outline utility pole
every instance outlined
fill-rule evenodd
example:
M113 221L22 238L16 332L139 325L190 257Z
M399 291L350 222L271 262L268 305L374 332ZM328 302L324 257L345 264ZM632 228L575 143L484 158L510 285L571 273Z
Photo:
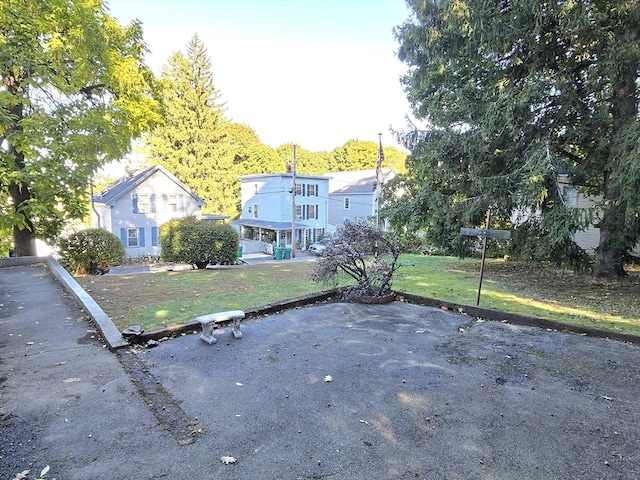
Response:
M296 231L296 205L295 201L296 193L296 146L294 143L293 148L293 154L292 177L292 193L291 197L292 201L292 250L291 255L294 259L296 255L295 237Z

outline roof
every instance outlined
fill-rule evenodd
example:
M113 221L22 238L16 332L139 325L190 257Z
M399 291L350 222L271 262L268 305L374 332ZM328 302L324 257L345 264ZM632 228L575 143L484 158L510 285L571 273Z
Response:
M240 225L248 227L252 227L261 228L272 230L291 230L292 226L292 222L278 222L266 220L250 219L238 219L230 222L231 225ZM311 228L309 225L298 223L295 224L296 229L300 229Z
M376 175L376 170L366 170L339 172L329 172L324 175L330 177L329 188L329 194L372 194L375 190L377 182ZM392 168L382 168L383 183L395 177L397 172Z
M284 172L280 173L253 174L244 175L239 177L241 181L258 179L263 178L277 178L279 177L292 178L293 173L287 173ZM296 178L301 179L306 179L327 180L327 176L304 174L296 173Z
M135 170L127 176L122 177L111 184L93 197L93 201L97 203L103 203L110 206L114 206L116 201L144 182L157 172L161 172L173 181L195 199L200 206L204 206L206 202L172 174L159 164L142 170Z

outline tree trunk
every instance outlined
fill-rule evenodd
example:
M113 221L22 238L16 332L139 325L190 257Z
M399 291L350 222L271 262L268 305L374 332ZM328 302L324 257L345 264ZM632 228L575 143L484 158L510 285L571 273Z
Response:
M629 146L625 144L624 134L627 126L635 121L637 111L636 100L636 70L635 65L625 71L612 99L611 113L613 121L611 147L609 152L608 167L604 174L603 201L605 206L600 226L600 240L595 259L594 275L600 277L617 277L626 275L623 264L623 256L632 246L625 237L626 226L626 203L621 195L619 172L619 167L622 162L632 161L629 154Z
M23 180L19 183L9 183L9 192L15 211L24 217L25 226L21 229L16 225L13 225L13 233L15 256L37 256L33 224L27 209L25 209L26 202L32 198L30 190L27 184ZM10 112L14 120L8 128L4 138L8 138L14 132L23 133L23 128L21 122L23 119L24 107L22 102L18 101L10 108ZM3 83L8 92L17 97L21 96L24 92L19 80L10 75L3 78ZM23 151L16 150L15 146L9 143L10 151L14 159L16 170L24 172L26 168L25 157Z
M33 233L33 225L28 215L23 213L27 226L21 229L16 225L13 226L13 231L14 247L16 256L36 256L37 254L34 234ZM28 201L31 197L30 191L27 185L23 182L22 184L11 184L9 187L12 202L17 212L23 202ZM22 153L16 153L16 165L20 159L24 158ZM22 164L24 164L22 159Z

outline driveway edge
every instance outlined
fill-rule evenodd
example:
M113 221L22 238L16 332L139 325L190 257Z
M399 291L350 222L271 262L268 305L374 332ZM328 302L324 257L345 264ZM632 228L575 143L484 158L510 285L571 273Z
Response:
M102 309L95 301L77 282L52 256L40 257L29 256L31 257L13 257L4 259L0 259L0 268L29 265L46 264L54 276L73 297L85 312L93 321L100 332L103 339L109 348L112 351L129 345L115 325Z

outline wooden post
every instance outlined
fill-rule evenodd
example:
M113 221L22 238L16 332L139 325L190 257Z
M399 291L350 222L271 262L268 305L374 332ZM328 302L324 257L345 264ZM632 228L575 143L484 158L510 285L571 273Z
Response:
M479 306L484 271L488 238L509 239L511 235L510 231L502 230L490 230L491 211L490 207L487 212L486 225L486 229L461 228L460 234L466 236L479 236L483 238L483 244L481 266L479 279L479 283L476 302L476 306Z

